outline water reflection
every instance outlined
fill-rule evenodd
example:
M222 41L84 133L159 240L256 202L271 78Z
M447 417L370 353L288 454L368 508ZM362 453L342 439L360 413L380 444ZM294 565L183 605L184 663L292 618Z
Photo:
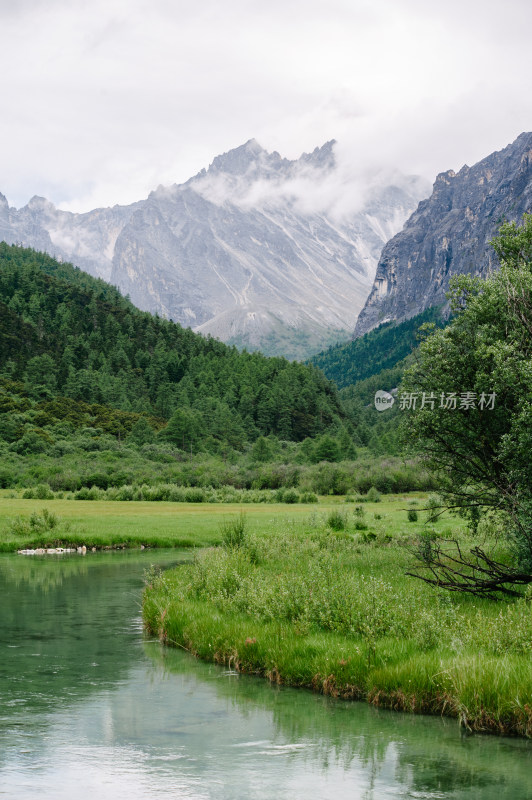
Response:
M532 796L532 754L529 742L491 737L461 737L455 721L402 715L280 687L197 661L183 651L163 649L158 642L143 640L138 612L142 571L152 562L165 564L176 559L175 553L133 553L81 556L23 564L25 556L0 557L0 574L5 598L1 608L0 717L0 794L22 800L33 797L82 800L96 794L103 800L125 796L134 800L171 797L204 800L350 798L435 798L521 800Z
M127 674L137 655L131 647L132 627L136 625L134 636L139 636L140 580L144 568L161 555L128 553L52 556L4 556L0 558L0 584L3 589L3 601L0 605L0 718L12 707L24 705L33 711L54 708L115 683ZM173 556L167 554L165 559L167 564Z
M206 683L215 691L218 699L224 699L241 726L250 724L258 708L268 714L271 724L269 738L263 743L258 739L242 746L248 749L247 756L256 759L258 769L265 768L261 760L280 756L328 779L334 773L338 782L347 787L356 776L360 792L352 796L372 798L388 797L497 798L527 798L532 796L532 748L527 741L478 736L467 737L460 734L456 721L414 716L383 711L362 704L340 701L301 691L275 687L245 676L224 677L218 668L192 662L186 654L148 645L146 649L156 666L180 678L184 693L194 697ZM313 790L308 797L320 797L319 791Z

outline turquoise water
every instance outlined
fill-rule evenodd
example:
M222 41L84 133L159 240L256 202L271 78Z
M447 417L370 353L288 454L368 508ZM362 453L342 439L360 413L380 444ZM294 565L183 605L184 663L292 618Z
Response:
M165 566L187 558L189 554L166 551L129 552L48 557L0 556L0 798L48 800L189 798L195 800L279 800L418 798L525 800L532 797L532 743L517 739L462 735L455 721L398 714L281 687L194 660L187 652L166 649L143 635L140 610L143 571L153 563Z

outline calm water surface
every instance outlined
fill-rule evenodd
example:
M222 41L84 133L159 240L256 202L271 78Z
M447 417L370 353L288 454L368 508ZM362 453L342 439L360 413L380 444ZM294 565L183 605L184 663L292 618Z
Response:
M52 800L189 798L193 800L324 800L406 798L527 800L532 797L532 745L528 741L461 735L455 721L380 712L362 704L337 701L306 692L269 686L266 682L196 661L183 651L166 650L143 636L139 605L143 572L152 562L166 566L189 556L172 551L133 552L49 557L0 556L0 798Z

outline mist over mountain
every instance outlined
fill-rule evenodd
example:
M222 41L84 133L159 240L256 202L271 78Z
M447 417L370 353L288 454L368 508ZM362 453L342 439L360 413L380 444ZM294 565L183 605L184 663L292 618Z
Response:
M19 243L70 261L93 275L112 282L138 306L230 343L301 359L340 338L347 338L371 288L382 246L397 232L428 190L424 180L413 176L351 173L336 162L333 140L294 161L264 150L254 139L245 144L215 158L211 165L183 184L157 188L148 198L127 206L99 209L80 214L60 210L44 198L34 197L22 209L12 209L0 195L0 238L9 243Z
M483 276L498 266L496 255L489 243L504 221L519 221L524 213L532 211L532 133L523 133L511 144L470 167L466 165L457 173L451 170L438 175L434 184L432 195L421 203L398 234L385 245L380 258L372 290L356 324L355 336L360 336L383 322L407 320L430 307L442 304L452 275L468 273Z

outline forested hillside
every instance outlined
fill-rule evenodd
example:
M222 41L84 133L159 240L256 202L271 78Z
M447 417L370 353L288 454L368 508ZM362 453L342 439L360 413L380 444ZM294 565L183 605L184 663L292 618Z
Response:
M389 421L382 431L367 391L346 391L345 405L335 387L316 367L239 351L214 339L205 338L170 321L139 311L112 286L41 253L2 244L0 248L0 488L26 489L30 496L49 497L51 491L80 499L191 499L197 502L221 496L234 502L309 499L318 494L344 494L351 491L399 491L431 487L431 479L412 462L390 461L389 454L398 452L395 436L388 436ZM387 453L382 466L374 457Z
M310 362L321 369L329 379L335 381L339 388L347 387L379 373L383 370L389 370L411 353L419 343L419 328L426 323L433 323L438 327L446 324L441 316L441 306L430 308L418 315L399 324L391 322L382 324L377 328L350 342L333 346L313 357Z
M317 369L277 358L267 358L257 353L242 353L211 338L204 338L172 322L139 311L114 288L64 263L60 263L41 253L1 243L0 248L0 371L6 380L22 383L30 398L40 401L44 415L58 408L57 397L132 412L131 421L140 414L159 419L158 428L170 419L175 440L187 449L202 441L225 442L238 449L246 442L271 434L286 440L299 441L321 433L342 416L336 391Z

